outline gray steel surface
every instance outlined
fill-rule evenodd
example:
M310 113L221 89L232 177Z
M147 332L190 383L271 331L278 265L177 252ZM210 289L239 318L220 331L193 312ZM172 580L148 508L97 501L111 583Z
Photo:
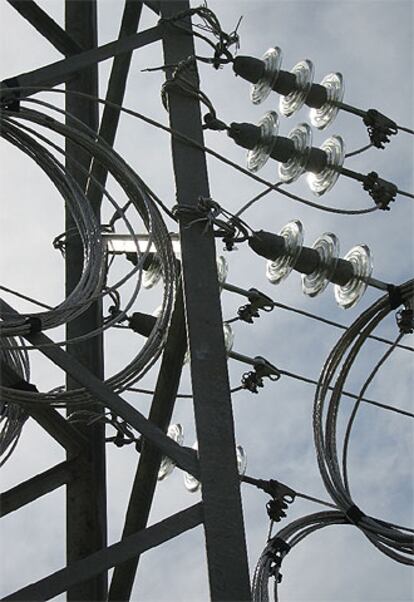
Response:
M198 222L189 227L184 223L180 223L185 308L191 358L191 374L199 454L210 592L211 600L251 600L246 544L236 458L233 420L217 274L214 236L211 230L205 231L205 223ZM205 156L204 152L172 137L172 148L178 205L196 207L200 197L210 197ZM177 94L172 91L169 95L169 114L171 127L202 145L203 141L199 101L189 95ZM165 65L174 65L195 54L193 37L173 25L166 25L163 41ZM160 2L162 18L168 18L189 8L189 1ZM197 67L186 72L186 76L198 87ZM172 75L172 68L166 72L169 79ZM188 18L183 21L190 28L191 24Z
M107 546L106 458L105 453L105 423L96 420L92 425L79 424L78 429L88 439L79 459L82 464L82 470L77 471L74 479L68 483L66 490L66 547L67 565L75 562ZM76 77L66 84L65 108L70 115L66 115L66 123L72 126L71 116L75 117L94 131L98 130L99 117L97 101L73 95L69 92L83 92L94 96L98 96L98 68L95 64L78 72ZM94 49L97 45L97 9L96 0L65 0L65 30L84 49ZM99 379L104 379L103 334L80 342L68 342L67 351ZM65 252L66 297L70 295L81 277L84 258L84 251L80 235L68 237ZM66 324L66 337L68 341L100 328L103 322L102 309L102 300L98 299L79 316ZM68 589L67 600L72 602L105 600L107 593L107 574L103 572L89 580L77 584ZM88 171L91 160L90 155L73 141L65 139L65 165L74 177L82 190L86 191L87 178L80 166ZM70 211L66 207L65 216L65 232L77 232L76 223ZM67 389L77 388L77 381L67 372ZM90 404L87 409L103 414L103 407L97 404ZM92 207L100 224L100 204ZM68 407L68 413L75 409Z

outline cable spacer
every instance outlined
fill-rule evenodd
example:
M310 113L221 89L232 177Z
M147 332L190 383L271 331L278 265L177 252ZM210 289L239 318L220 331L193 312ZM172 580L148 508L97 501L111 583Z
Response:
M386 210L390 210L389 203L395 200L395 197L398 191L397 186L392 183L380 178L376 172L371 172L365 176L362 184L364 189L369 192L369 194L379 209Z
M397 124L392 120L374 109L369 109L363 119L364 124L367 126L369 135L371 142L375 147L383 149L385 144L390 141L390 136L398 133Z
M30 327L29 334L34 334L38 333L42 331L42 323L40 318L36 316L28 316L25 321L25 325L29 325Z
M345 513L346 517L347 517L348 521L357 526L360 522L366 515L362 512L358 506L354 505L353 505L349 507Z
M388 284L390 285L387 285L387 289L389 297L390 308L392 309L396 309L405 302L402 296L400 287L396 286L392 284Z

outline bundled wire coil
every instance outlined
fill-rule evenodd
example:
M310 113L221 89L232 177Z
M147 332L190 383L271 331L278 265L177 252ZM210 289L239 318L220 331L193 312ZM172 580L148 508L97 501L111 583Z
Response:
M163 278L163 296L161 308L155 327L139 352L127 366L106 381L112 389L119 392L134 384L153 364L161 353L171 317L175 295L176 279L176 262L168 230L145 184L120 156L91 130L73 118L74 126L65 124L40 112L21 108L19 112L0 111L2 135L34 159L51 179L71 208L84 248L84 266L81 280L72 295L54 310L34 315L40 319L42 329L54 327L80 314L95 300L103 295L105 258L105 252L99 227L94 219L88 200L54 156L25 131L26 126L21 125L22 121L44 128L71 140L89 153L92 158L104 166L124 191L142 220L145 228L150 235L149 242L155 245L160 261ZM2 393L4 399L22 404L44 402L58 407L91 402L91 396L84 388L63 392L39 393L23 392L4 387ZM3 337L10 334L30 334L31 324L25 319L8 319L5 315L0 332ZM136 274L138 279L136 289L139 290L143 260L128 275ZM63 112L52 105L36 101L58 111ZM142 254L137 247L137 254L142 259L146 258ZM3 345L11 346L4 341Z
M4 464L11 455L17 444L21 434L24 424L27 419L28 415L19 405L13 403L9 403L0 395L0 467ZM0 364L5 364L11 368L16 376L27 382L30 378L30 370L28 354L26 350L22 349L5 349L0 346ZM18 342L11 339L7 339L9 343Z
M380 551L400 563L413 565L414 538L389 523L367 516L357 507L352 499L346 472L346 456L343 457L342 469L338 458L337 439L337 423L342 392L349 372L363 344L376 327L392 310L389 296L385 295L360 315L356 321L350 326L332 350L321 372L315 396L313 415L314 440L319 468L325 487L337 506L344 514L349 522L354 523ZM409 303L414 291L414 281L410 280L399 288L402 302ZM348 429L345 442L345 447L350 433ZM324 413L325 403L328 407ZM336 382L332 384L336 374ZM366 387L361 392L362 397ZM327 401L329 393L331 398Z
M386 295L377 301L359 316L355 322L348 328L332 350L322 369L315 396L313 417L314 439L320 472L327 490L335 503L337 510L319 512L299 518L286 526L268 541L257 563L253 578L253 602L269 602L269 587L273 580L273 599L278 601L278 585L282 579L280 571L283 559L290 550L307 536L326 526L344 524L357 526L377 549L399 563L413 566L414 542L413 530L382 520L365 515L355 504L351 497L346 467L346 451L343 457L341 470L337 452L337 423L339 406L348 374L362 346L377 326L396 307L390 300L390 296ZM388 357L401 337L388 350L369 377L361 391L345 435L345 449L356 410L369 382L384 359ZM399 287L400 302L410 307L414 291L414 280L410 280ZM325 401L330 393L330 402ZM325 402L328 406L324 413ZM333 385L335 374L337 379Z

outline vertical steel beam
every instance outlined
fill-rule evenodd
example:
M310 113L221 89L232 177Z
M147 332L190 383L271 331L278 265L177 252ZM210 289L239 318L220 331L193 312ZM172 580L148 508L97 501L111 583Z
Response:
M251 599L246 545L235 450L234 430L217 274L213 231L205 231L205 223L197 222L190 227L180 224L185 308L191 356L191 371L196 427L198 440L204 514L204 521L211 599L217 601L243 601ZM182 205L196 207L199 197L210 197L205 156L204 152L182 142L175 137L172 141L173 163L176 183L178 207ZM192 97L172 92L169 96L170 125L173 129L203 144L200 109L198 101ZM165 61L166 65L173 65L195 54L193 37L173 25L167 27L163 38ZM190 8L187 0L161 1L161 16L166 19ZM197 87L199 78L195 66L191 76ZM184 22L191 28L190 19L186 18ZM171 78L171 68L167 75Z
M83 470L67 487L67 563L71 564L106 546L107 538L106 504L105 443L105 426L97 421L94 425L80 429L88 438L87 448L82 454ZM71 95L70 91L79 91L98 96L98 77L97 64L78 73L75 79L67 83L66 110L97 132L98 126L98 106L96 102ZM84 49L97 47L97 17L95 0L65 0L65 31ZM103 378L103 341L101 335L81 343L68 343L67 348L71 354L99 378ZM75 585L68 590L68 600L79 601L105 600L107 592L107 574L104 572L82 583ZM83 264L83 248L79 237L69 236L66 251L66 294L70 293L78 282ZM75 338L102 325L102 302L96 302L78 318L67 324L66 334L68 339ZM90 166L90 156L71 141L66 141L66 164L82 188L86 190L86 177L71 159L74 158L88 170ZM75 224L71 214L66 211L66 232L75 232ZM67 383L69 388L76 388L78 384L69 377ZM93 209L100 222L100 209L97 203ZM68 117L67 122L73 124Z
M148 418L166 433L172 416L173 410L181 376L184 357L187 346L187 340L184 317L182 290L179 286L175 306L161 364L153 400ZM148 442L143 445L140 456L128 506L122 537L123 539L146 527L149 516L157 482L157 477L162 457L160 450ZM113 601L129 600L131 595L139 559L138 555L128 561L116 567L113 574L109 592L108 600Z

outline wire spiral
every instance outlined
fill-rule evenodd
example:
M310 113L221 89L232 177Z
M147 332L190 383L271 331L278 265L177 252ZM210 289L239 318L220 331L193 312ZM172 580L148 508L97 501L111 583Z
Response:
M18 113L7 111L0 111L2 136L35 160L52 181L67 203L74 217L84 248L84 265L81 279L71 295L61 304L52 310L29 315L40 319L42 329L53 328L80 314L97 298L103 294L106 254L100 230L86 197L53 154L24 131L21 121L40 126L71 140L89 153L92 158L102 164L125 192L133 207L141 218L149 235L149 242L155 245L160 260L163 277L163 299L156 326L139 352L127 366L106 381L109 386L119 392L138 381L153 364L161 352L170 320L175 296L176 275L176 263L168 231L159 211L149 193L146 185L118 154L93 132L84 126L80 127L65 124L37 111L22 108ZM84 388L64 392L44 393L28 393L4 387L1 395L5 401L24 404L42 401L57 406L88 403L91 397ZM5 317L0 326L0 336L29 334L31 326L26 317L17 319ZM142 260L130 274L136 274L138 278L137 291L141 282ZM141 253L137 246L137 254L143 260L146 255ZM5 341L4 346L10 346L10 342Z

